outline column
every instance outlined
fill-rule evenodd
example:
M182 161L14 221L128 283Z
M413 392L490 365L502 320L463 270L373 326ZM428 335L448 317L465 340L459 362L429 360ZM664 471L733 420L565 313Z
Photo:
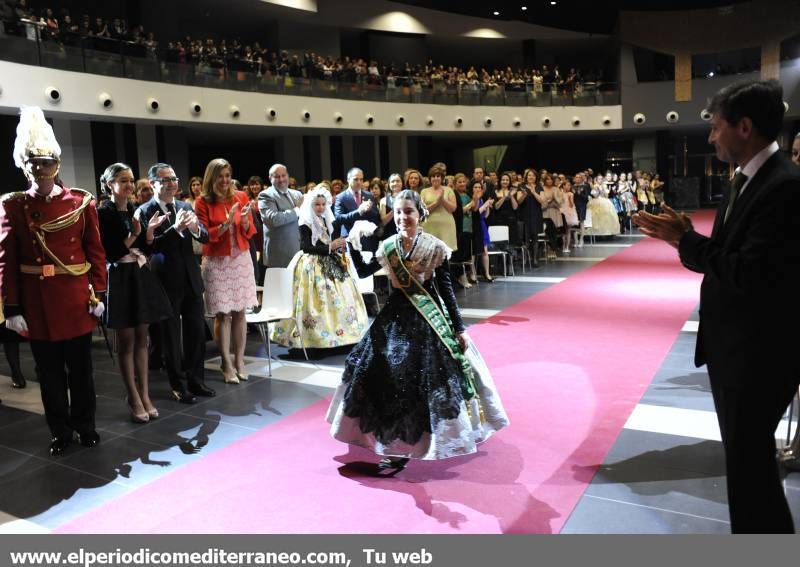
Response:
M68 186L78 187L97 194L97 184L95 179L94 162L90 124L88 121L73 120L55 117L53 121L53 129L62 151L60 176Z

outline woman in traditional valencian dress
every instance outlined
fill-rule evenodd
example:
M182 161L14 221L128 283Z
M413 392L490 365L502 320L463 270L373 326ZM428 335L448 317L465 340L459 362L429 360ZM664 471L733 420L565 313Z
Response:
M348 239L353 247L354 263L362 276L383 268L387 272L394 291L366 334L346 358L342 382L337 389L327 415L333 438L367 448L384 457L378 469L396 472L403 469L411 458L433 460L474 453L478 444L509 423L488 369L476 348L469 342L457 305L449 273L448 260L452 251L442 241L420 230L419 225L426 212L417 193L405 189L394 199L394 217L399 233L384 240L370 264L364 264L358 251L359 232L355 226Z
M591 212L591 233L600 236L616 235L620 234L620 224L616 209L608 197L604 180L602 176L598 176L595 184L591 192L592 197L586 208Z
M339 233L340 227L331 210L332 197L324 185L318 185L304 196L298 219L301 249L295 256L289 266L294 276L294 312L300 328L289 318L273 326L271 338L276 343L292 348L329 348L355 344L361 339L368 326L368 317L363 299L353 278L348 271L345 258L346 243L343 238L332 239L331 235Z

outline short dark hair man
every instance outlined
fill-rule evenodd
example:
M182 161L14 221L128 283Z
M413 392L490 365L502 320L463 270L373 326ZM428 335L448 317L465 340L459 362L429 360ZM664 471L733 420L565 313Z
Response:
M192 238L204 244L210 239L206 227L198 220L190 205L175 198L180 193L179 180L171 165L164 163L158 163L149 168L148 175L155 192L153 197L138 208L136 213L146 234L146 250L150 256L151 268L160 281L173 303L173 317L160 323L163 341L166 370L174 399L180 403L191 404L196 402L196 396L211 397L215 395L214 390L206 386L204 380L205 346L205 323L203 301L204 287L199 267L192 249Z
M792 322L800 315L800 303L796 299L797 282L800 278L800 220L790 204L800 192L800 172L780 150L775 140L781 127L784 113L781 85L775 81L745 81L725 88L714 96L708 109L712 116L709 143L714 145L718 159L738 165L729 197L720 204L710 238L695 232L688 218L665 206L661 215L638 213L633 219L645 234L666 241L677 248L683 265L704 275L701 291L700 321L694 363L707 366L725 454L731 528L734 533L794 533L793 522L781 484L776 461L775 430L800 381L796 365L796 336L784 331L777 318Z

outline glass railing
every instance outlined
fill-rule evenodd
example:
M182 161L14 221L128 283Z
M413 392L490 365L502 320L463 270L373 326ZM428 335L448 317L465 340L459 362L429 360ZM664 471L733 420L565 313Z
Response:
M85 37L69 34L56 40L42 40L38 24L22 24L23 36L0 35L0 59L20 63L108 76L213 88L280 94L374 101L452 105L517 106L526 107L618 105L621 99L616 83L584 82L568 92L549 84L538 85L528 84L505 86L466 85L458 87L442 85L422 85L405 77L383 78L373 84L368 80L357 82L299 77L252 72L244 62L232 61L227 66L221 62L214 64L191 64L172 62L169 54L159 53L141 44L104 38Z

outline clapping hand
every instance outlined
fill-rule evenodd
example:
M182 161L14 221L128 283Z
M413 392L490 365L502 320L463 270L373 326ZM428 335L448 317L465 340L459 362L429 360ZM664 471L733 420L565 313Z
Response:
M177 210L177 212L175 221L173 225L176 231L180 232L184 230L190 224L190 220L188 212L184 209Z
M226 222L229 224L233 224L235 217L237 211L239 210L240 204L239 202L235 202L228 213L228 214Z
M156 212L149 220L147 229L151 233L168 219L168 215L163 215L159 212Z
M199 229L199 221L196 215L193 211L186 211L187 222L186 225L191 232L196 233Z
M331 252L338 251L344 251L346 248L346 242L345 238L340 237L335 239L331 242L329 247Z
M251 207L252 203L249 203L243 207L241 211L241 226L245 231L249 230L250 222L250 215Z

